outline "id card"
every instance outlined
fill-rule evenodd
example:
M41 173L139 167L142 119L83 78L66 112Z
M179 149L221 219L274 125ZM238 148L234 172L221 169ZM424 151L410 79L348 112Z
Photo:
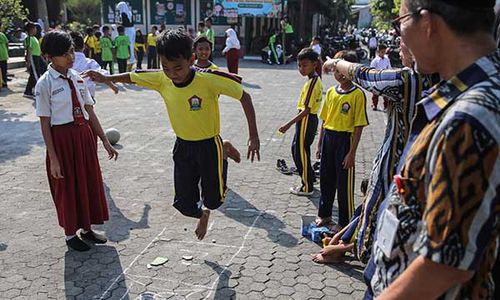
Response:
M399 224L399 220L392 212L387 209L385 209L381 220L380 229L378 233L377 240L377 244L387 258L390 258L392 249L396 234Z

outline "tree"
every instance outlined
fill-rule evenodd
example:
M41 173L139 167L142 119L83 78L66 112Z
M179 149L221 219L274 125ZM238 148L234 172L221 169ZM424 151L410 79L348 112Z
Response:
M0 3L0 21L4 28L0 28L0 30L5 28L14 22L19 21L25 18L28 14L28 10L22 5L21 0L2 0Z
M94 24L99 24L101 20L101 0L88 0L84 1L78 0L67 0L66 5L68 10L71 14L71 19L80 23L89 25Z
M400 1L396 0L371 0L371 12L373 16L373 20L372 25L377 28L382 30L390 28L390 24L391 20L395 18L399 11ZM397 2L398 6L394 3Z

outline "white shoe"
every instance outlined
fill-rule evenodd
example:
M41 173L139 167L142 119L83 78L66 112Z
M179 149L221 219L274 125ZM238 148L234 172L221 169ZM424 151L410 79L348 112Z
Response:
M299 196L309 196L313 195L314 191L308 192L304 192L301 187L297 186L298 187L294 187L290 188L290 193Z

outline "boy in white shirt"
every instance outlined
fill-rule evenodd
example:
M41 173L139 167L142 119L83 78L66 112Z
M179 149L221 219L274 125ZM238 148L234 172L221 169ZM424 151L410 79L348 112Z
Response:
M387 46L383 44L380 44L377 49L377 55L372 61L370 65L373 68L377 70L381 70L392 69L391 64L389 58L386 56ZM379 98L377 95L373 94L372 99L372 109L377 111L377 107ZM388 103L387 99L383 97L383 106L384 112L387 108Z
M79 74L87 70L95 70L105 75L108 75L108 70L102 69L98 62L93 59L87 58L83 52L84 44L84 40L82 35L78 32L71 32L70 35L73 41L75 53L74 52L75 57L72 69L76 70ZM88 79L84 79L88 89L95 102L95 97L96 85L94 81ZM105 83L117 94L118 90L117 86L111 83Z

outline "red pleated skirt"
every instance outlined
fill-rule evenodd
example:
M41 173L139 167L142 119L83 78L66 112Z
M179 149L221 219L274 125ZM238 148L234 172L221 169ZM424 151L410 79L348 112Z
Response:
M102 224L109 219L107 204L103 185L103 181L97 154L97 146L95 137L89 125L85 124L80 126L71 123L51 127L52 137L56 154L60 164L64 179L54 179L50 173L50 161L47 154L46 165L51 194L56 207L59 225L63 227L66 235L74 235L78 229L90 230L91 224Z
M234 48L231 48L226 54L227 63L227 67L229 72L234 74L238 74L239 54L239 50Z

